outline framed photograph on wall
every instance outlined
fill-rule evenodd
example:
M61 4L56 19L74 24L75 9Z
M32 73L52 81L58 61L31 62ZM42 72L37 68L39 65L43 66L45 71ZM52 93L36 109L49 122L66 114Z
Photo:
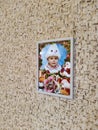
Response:
M62 97L70 99L74 98L73 97L73 38L64 38L60 39L56 39L52 40L41 41L37 43L37 78L37 88L38 92L45 94Z

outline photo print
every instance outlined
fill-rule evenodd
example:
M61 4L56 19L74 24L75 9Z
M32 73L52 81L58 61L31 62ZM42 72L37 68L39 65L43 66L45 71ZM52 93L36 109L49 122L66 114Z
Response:
M43 41L37 43L37 61L38 59L37 66L37 86L38 92L45 94L57 96L72 99L73 97L73 38L62 38L64 39L59 39Z

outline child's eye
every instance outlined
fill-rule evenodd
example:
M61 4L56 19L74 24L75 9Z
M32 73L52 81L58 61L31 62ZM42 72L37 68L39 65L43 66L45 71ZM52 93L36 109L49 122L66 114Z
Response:
M53 50L50 51L53 52Z

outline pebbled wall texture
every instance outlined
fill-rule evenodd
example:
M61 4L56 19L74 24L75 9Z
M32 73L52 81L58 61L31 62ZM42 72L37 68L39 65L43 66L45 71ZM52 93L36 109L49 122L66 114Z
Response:
M98 129L97 102L98 97L96 93L98 80L97 73L98 43L98 38L97 34L98 28L98 0L0 0L0 59L0 130L96 130ZM53 39L60 38L65 38L68 37L75 37L74 58L74 99L70 100L58 97L40 94L37 91L36 81L37 77L37 42L43 40Z

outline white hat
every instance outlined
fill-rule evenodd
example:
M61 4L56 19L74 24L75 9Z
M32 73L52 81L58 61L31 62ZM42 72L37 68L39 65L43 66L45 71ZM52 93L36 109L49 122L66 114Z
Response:
M46 58L50 57L51 56L56 56L60 59L61 56L58 48L56 44L52 44L52 46L51 44L46 54Z

